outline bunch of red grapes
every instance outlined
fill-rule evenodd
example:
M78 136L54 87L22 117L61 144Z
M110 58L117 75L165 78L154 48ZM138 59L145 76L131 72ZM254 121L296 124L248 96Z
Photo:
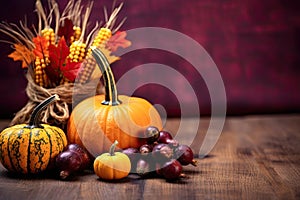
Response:
M136 173L141 176L145 176L149 175L154 174L161 176L167 180L175 180L185 175L182 172L184 166L191 164L197 167L197 162L194 158L194 155L192 150L189 146L181 144L173 138L169 132L163 130L159 131L157 127L149 126L145 131L145 136L147 139L147 144L142 145L139 149L133 148L128 148L121 151L129 156L132 166L132 173Z

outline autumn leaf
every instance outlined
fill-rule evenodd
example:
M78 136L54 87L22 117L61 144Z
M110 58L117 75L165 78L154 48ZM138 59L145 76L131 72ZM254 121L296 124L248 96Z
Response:
M66 59L70 52L65 40L63 36L59 41L57 45L57 46L50 44L48 49L49 51L49 56L50 64L48 65L47 66L45 70L47 75L50 79L53 82L58 83L60 79L61 71L62 66L64 66L66 62Z
M60 70L54 67L52 67L52 63L51 62L46 66L45 71L45 72L47 76L51 81L53 83L56 85L58 85L60 82L61 78L61 74Z
M69 44L70 44L70 39L72 35L73 37L74 33L73 26L73 22L69 19L65 19L62 24L63 24L63 25L59 27L58 32L58 36L63 37L66 39L66 43Z
M69 47L68 47L64 38L63 36L59 41L57 45L57 46L50 44L48 49L49 51L49 59L52 65L52 67L59 69L65 63L66 59L70 52Z
M7 56L11 58L15 61L22 61L22 68L27 68L30 63L34 61L35 56L34 55L26 46L19 44L14 44L15 51Z
M36 36L38 37L33 38L33 41L35 45L35 47L33 51L34 54L38 57L42 59L43 57L44 59L44 57L49 55L49 52L47 48L48 47L48 43L47 39L41 36Z
M130 41L126 39L127 33L124 31L120 31L118 32L111 37L107 42L107 47L110 51L115 52L119 47L126 48L130 46L131 44L131 42Z
M82 63L80 62L71 62L68 58L67 61L65 65L61 66L61 68L60 69L64 77L66 77L69 81L74 82L77 76L80 69Z

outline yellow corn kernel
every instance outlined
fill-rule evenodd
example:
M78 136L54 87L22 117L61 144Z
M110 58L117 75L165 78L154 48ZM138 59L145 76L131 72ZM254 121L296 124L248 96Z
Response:
M106 28L101 28L94 39L93 44L92 42L92 46L99 47L99 45L101 45L107 41L112 35L112 33L110 29Z
M96 66L96 62L94 58L92 56L88 56L83 62L82 67L83 65L83 69L78 73L79 80L78 78L79 82L79 83L83 84L87 82L92 74L92 73L94 70Z
M81 62L83 61L85 57L86 45L85 43L78 41L76 41L72 43L70 47L70 52L69 57L72 62Z
M96 66L96 63L91 54L91 49L89 48L85 57L85 59L83 62L83 69L79 72L78 77L79 75L79 83L83 84L87 82L90 78ZM110 29L108 28L104 28L104 27L100 29L97 34L93 41L92 46L99 47L99 48L103 47L103 46L112 35L112 33Z
M43 37L45 37L48 42L48 46L50 44L53 44L54 46L55 42L55 34L53 29L51 28L46 28L42 30L41 33Z
M70 40L72 44L74 41L80 40L79 39L80 37L82 32L80 27L78 26L73 26L74 33L71 37Z
M47 57L46 60L42 59L38 57L36 57L35 62L35 70L34 68L35 82L36 84L43 87L47 87L48 85L48 78L45 72L45 69L48 63L49 63L49 59Z

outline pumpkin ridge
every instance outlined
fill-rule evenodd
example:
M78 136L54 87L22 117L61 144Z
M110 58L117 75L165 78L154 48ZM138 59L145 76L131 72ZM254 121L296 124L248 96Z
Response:
M84 124L82 120L79 119L83 119L87 118L88 115L89 117L89 112L88 110L84 110L80 109L80 106L78 106L79 104L74 108L79 112L76 112L76 115L73 115L73 122L74 130L78 133L75 135L70 135L71 137L71 141L69 142L76 142L80 141L81 145L83 145L84 141L84 135L78 131L78 128L84 128L82 129L86 130L86 126L90 125L88 124ZM89 99L86 100L89 101Z
M110 111L111 113L112 106L107 106L103 107L105 108L104 110L106 111L107 109L106 116L104 119L106 119L105 122L104 129L105 127L105 132L104 132L106 137L113 143L114 133L113 131L110 131L110 129L115 130L113 129L115 128L111 127L112 123L111 120L111 116ZM108 147L112 146L111 145L110 143ZM110 133L109 135L106 133Z
M144 113L144 109L145 103L143 104L138 103L138 101L134 101L129 104L132 104L135 106L131 106L136 110L132 111L135 113L139 113L139 119L143 118L142 122L143 122L147 121L145 122L151 123L151 119L149 115L147 114L149 113ZM133 119L134 123L135 123L139 126L148 126L151 124L145 124L147 125L141 124L137 124L135 120L131 115L130 113L130 117L132 121ZM149 110L146 111L149 112ZM141 101L140 99L139 101Z
M7 144L3 142L6 135L7 135L11 132L8 131L8 129L5 129L0 135L0 148L2 153L3 151L6 152L2 149L6 149L7 151L8 146ZM0 156L0 160L2 164L3 162L3 166L6 168L12 168L10 167L9 167L5 159L5 158L1 152ZM4 146L5 145L7 146Z
M64 144L64 137L62 136L60 131L55 128L57 127L50 127L52 128L49 127L50 130L56 133L55 136L56 134L56 142L61 146L63 147L60 149L59 150L65 149L63 148L68 144ZM51 147L51 153L52 151L52 145ZM60 142L61 141L62 141L62 144L60 144ZM58 138L59 140L60 138L60 140L59 142ZM58 137L57 136L58 134Z
M28 147L27 160L27 172L31 172L31 170L30 163L31 165L30 160L30 153L31 141L32 135L32 131L30 128L29 137L28 145L29 143Z
M9 136L11 133L9 130L10 129L5 129L2 134L0 135L4 138L0 140L2 141L1 145L1 152L6 152L8 156L8 149L9 148L8 145L9 147L8 143L3 142L5 138L6 135L8 135L7 137L9 138ZM10 160L7 160L7 157L9 156L4 157L6 156L2 154L4 153L2 153L0 154L1 160L4 166L10 169L13 167L9 166L9 164L11 164Z
M100 141L102 141L102 146L105 146L105 139L106 137L109 141L111 139L109 138L108 137L105 133L106 133L107 124L107 120L106 120L111 107L105 107L105 109L101 110L101 113L100 111L96 114L95 115L96 119L97 117L97 122L100 124L102 124L102 128L101 126L100 128L105 130L102 130L103 134L102 137L104 138ZM99 106L103 106L102 104Z
M12 154L10 147L11 141L11 140L14 138L10 136L13 135L14 131L10 134L9 140L8 138L8 143L9 145L7 147L8 154L11 166L13 171L17 171L16 167L15 167L12 157L11 153ZM17 129L16 131L18 131Z
M16 135L16 140L14 141L18 141L19 145L16 147L18 147L17 152L15 156L18 168L20 168L23 173L26 173L27 167L26 169L26 165L24 168L24 162L25 160L27 164L26 157L25 159L21 157L20 152L22 152L24 147L24 144L27 144L23 141L27 138L24 138L23 135L27 133L24 131L28 129L20 129L22 130L17 130L16 133L17 137Z
M35 148L34 147L35 156L37 157L33 157L38 159L38 160L34 162L34 167L32 171L32 173L34 169L35 171L33 172L38 172L42 171L45 162L43 160L44 154L45 156L45 151L43 147L43 143L42 142L47 145L47 142L46 142L44 137L40 137L42 138L36 138L34 139L32 144L33 144ZM38 129L36 135L34 136L40 135L44 135L43 130L45 129Z
M49 157L50 159L48 159L48 161L47 166L49 163L51 158L52 158L52 145L53 147L51 139L51 135L48 133L47 128L44 127L44 130L47 136L48 136L50 148L49 149Z
M122 148L126 148L131 146L134 144L135 136L131 135L132 131L130 127L126 124L131 124L129 123L124 123L127 126L122 128L121 129L122 125L118 123L123 123L117 121L117 122L114 123L118 125L118 133L123 135L122 136L122 138L120 134L119 136L116 140L120 141L120 147ZM126 116L128 113L128 108L129 110L131 109L126 102L119 107L118 112L118 119L123 116ZM125 118L126 121L130 120L130 118L129 116ZM125 133L128 132L130 133ZM126 143L124 142L127 141Z
M78 135L76 135L80 138L79 139L83 145L84 146L85 146L84 143L84 137L83 139L84 135L80 135L82 134L77 131ZM83 129L86 130L87 130L87 125L89 128L89 124L88 123L84 123L83 125ZM85 114L82 114L80 117L81 120L83 115L84 117L85 115ZM82 121L79 122L82 123Z
M15 163L17 167L16 169L19 171L20 169L22 172L26 170L22 167L22 157L20 155L21 145L22 147L23 143L24 142L20 141L22 139L21 135L23 134L24 130L20 130L22 131L16 131L17 133L12 135L16 136L15 137L12 144L13 146L13 151L14 149L13 154Z

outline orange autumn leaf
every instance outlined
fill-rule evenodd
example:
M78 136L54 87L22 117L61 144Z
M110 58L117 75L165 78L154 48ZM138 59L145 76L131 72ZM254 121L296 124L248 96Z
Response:
M33 38L33 41L35 45L35 47L33 51L33 53L37 56L42 59L43 57L44 59L44 57L49 55L48 46L48 40L45 38L41 36L36 36L38 37Z
M35 56L34 55L26 46L19 44L14 44L15 51L7 56L11 58L15 61L22 61L22 68L27 68L30 63L34 61Z
M127 33L124 31L120 31L116 33L108 40L107 45L107 46L110 51L115 52L119 47L126 48L130 46L131 44L131 42L130 41L126 39Z

